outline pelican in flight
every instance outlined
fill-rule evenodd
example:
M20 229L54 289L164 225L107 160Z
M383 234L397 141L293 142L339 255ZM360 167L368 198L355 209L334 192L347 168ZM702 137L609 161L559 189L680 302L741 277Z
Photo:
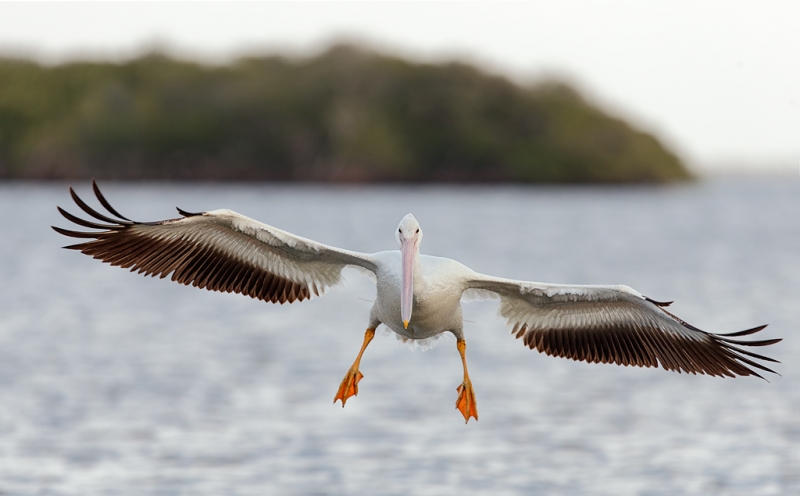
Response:
M342 281L341 269L350 266L372 273L378 287L361 349L342 381L334 399L343 403L358 393L358 385L363 376L359 369L362 355L373 338L377 327L382 324L406 340L425 340L449 331L455 336L463 367L463 382L458 386L456 406L466 420L479 417L474 390L468 373L461 304L462 296L470 291L493 295L501 301L499 313L526 347L553 356L592 363L613 363L626 366L661 367L667 370L724 377L760 376L755 369L776 373L755 360L778 362L740 347L774 345L781 339L747 340L735 339L761 331L766 325L728 334L706 333L665 310L671 302L657 302L624 285L563 285L520 281L479 274L455 260L419 254L424 231L411 213L403 218L393 233L399 249L368 254L328 246L290 233L225 209L192 214L178 208L181 218L152 222L136 222L122 216L109 204L93 180L93 189L98 201L115 219L90 207L70 187L70 193L77 206L95 220L85 220L58 207L59 212L70 221L94 232L75 231L52 227L62 235L90 240L66 247L113 265L162 279L171 274L172 281L209 290L238 293L272 303L291 303L319 296Z

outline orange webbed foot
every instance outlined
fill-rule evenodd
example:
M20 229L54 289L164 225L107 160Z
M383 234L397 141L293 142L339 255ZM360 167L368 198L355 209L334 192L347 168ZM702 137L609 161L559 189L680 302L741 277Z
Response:
M461 412L465 419L466 424L472 416L477 422L478 418L478 414L474 391L470 382L467 378L457 389L459 394L456 403L456 408Z
M363 377L363 374L356 368L349 369L340 385L337 393L334 399L334 403L339 400L341 400L343 408L345 406L347 399L358 394L358 384Z

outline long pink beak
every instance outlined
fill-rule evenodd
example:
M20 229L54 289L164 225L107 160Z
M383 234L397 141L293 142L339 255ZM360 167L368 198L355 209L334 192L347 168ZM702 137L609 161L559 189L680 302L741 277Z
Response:
M413 240L403 240L401 244L401 264L402 276L401 299L401 314L404 326L407 330L412 313L413 295L413 283L414 257L416 252Z

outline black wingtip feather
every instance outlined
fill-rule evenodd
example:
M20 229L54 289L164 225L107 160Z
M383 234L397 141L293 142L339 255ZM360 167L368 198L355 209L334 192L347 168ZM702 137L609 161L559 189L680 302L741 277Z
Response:
M671 305L674 301L664 302L657 301L648 297L645 297L646 300L660 307L667 307Z
M112 225L100 224L84 220L70 213L63 209L59 206L56 207L59 213L68 220L78 225L89 228L107 230L117 229L121 227L118 225Z
M741 349L737 349L738 352L741 353L745 354L751 357L758 359L775 363L781 363L780 361L763 355L758 354L745 350Z
M100 233L91 233L72 231L61 228L55 226L51 226L52 229L61 234L69 237L78 238L96 239Z
M90 207L77 195L71 186L69 189L71 196L75 202L84 212L93 217L99 220L113 224L130 225L134 223L130 221L124 221L113 219L102 214L96 211Z
M62 247L62 249L77 250L82 250L87 245L84 243L78 243L80 244L67 245Z
M92 185L95 195L99 201L107 211L121 219L131 222L135 222L130 219L119 214L109 203L101 192L94 178L92 180Z
M748 335L753 334L762 330L768 326L767 324L759 326L753 328L744 330L732 333L720 334L716 334L717 336L730 337L736 337Z
M179 213L180 214L185 217L190 217L203 215L203 213L202 212L198 213L194 213L186 211L178 207L176 207L176 209Z
M735 340L724 338L718 338L722 341L738 345L751 346L767 346L782 341L782 338L754 341L747 341Z

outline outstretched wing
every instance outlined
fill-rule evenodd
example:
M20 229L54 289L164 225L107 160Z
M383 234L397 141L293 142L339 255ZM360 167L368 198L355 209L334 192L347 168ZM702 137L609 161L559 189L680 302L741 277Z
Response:
M57 207L60 213L75 224L98 231L79 232L53 227L58 232L66 236L92 240L64 248L78 250L104 262L152 276L167 277L170 273L173 281L209 290L238 293L274 303L301 301L321 293L340 282L342 268L351 265L375 272L376 264L370 255L334 248L292 234L254 220L229 210L218 210L200 213L189 213L178 209L183 218L152 222L135 222L121 215L108 203L93 180L93 188L98 200L115 219L90 208L70 187L70 194L79 208L96 220L85 220Z
M776 373L752 359L772 362L776 360L744 350L738 346L767 346L782 340L741 341L733 338L753 334L763 329L766 325L730 334L713 334L705 332L685 322L663 309L671 303L656 302L625 286L598 286L554 285L510 280L475 274L467 283L467 288L494 292L500 296L500 314L512 328L512 333L530 348L549 355L594 363L614 363L627 366L656 367L660 364L664 369L729 377L754 375L761 377L753 368Z

